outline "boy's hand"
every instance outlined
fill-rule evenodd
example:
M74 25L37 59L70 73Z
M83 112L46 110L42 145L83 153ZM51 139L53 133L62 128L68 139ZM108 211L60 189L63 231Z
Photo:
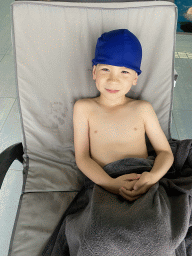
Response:
M157 181L156 181L154 176L152 173L148 172L143 172L140 177L138 181L135 183L132 191L128 188L130 187L123 186L125 187L120 188L119 193L122 197L126 199L126 200L133 201L137 199L147 192Z
M102 186L103 188L112 193L120 195L119 194L119 189L122 187L126 187L126 189L131 190L129 191L133 190L133 188L135 184L140 177L141 176L140 174L132 173L130 174L126 174L113 179L109 182L111 183L104 185L106 186Z

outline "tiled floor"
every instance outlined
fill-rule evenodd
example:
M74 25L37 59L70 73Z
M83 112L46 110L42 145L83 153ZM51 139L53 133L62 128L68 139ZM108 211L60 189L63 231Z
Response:
M18 110L15 85L15 75L13 57L11 38L10 4L14 1L8 0L0 0L0 153L9 146L21 141L22 135L20 122L20 118ZM172 138L179 139L192 139L192 34L177 34L175 62L175 68L178 74L176 86L174 89L173 110L173 120L171 130L172 134ZM6 176L1 190L0 191L0 256L7 256L8 249L15 217L22 185L22 165L16 160L11 166L9 171Z

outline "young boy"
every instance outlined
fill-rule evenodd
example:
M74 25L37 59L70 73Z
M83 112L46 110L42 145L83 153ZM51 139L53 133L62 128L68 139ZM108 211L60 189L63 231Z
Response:
M96 87L100 92L100 96L95 98L81 99L76 102L74 106L73 122L74 126L74 142L76 163L79 169L90 179L95 183L112 193L119 194L126 199L130 201L136 200L146 192L167 173L173 162L174 158L169 144L161 128L156 115L151 104L144 100L135 100L124 96L128 93L132 86L136 86L138 77L141 73L140 67L142 55L142 50L141 45L136 36L126 29L120 29L105 33L98 39L95 54L95 59L92 60L93 66L93 78L96 82ZM104 166L115 161L126 158L147 158L148 155L145 138L146 133L157 155L155 159L153 167L150 172L145 172L140 175L135 173L124 175L114 179L109 176L103 169Z

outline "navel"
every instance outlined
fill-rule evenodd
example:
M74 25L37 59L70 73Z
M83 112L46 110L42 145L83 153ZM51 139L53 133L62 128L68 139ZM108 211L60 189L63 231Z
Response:
M99 131L95 130L94 133L97 133Z
M135 132L137 129L135 126L134 128Z

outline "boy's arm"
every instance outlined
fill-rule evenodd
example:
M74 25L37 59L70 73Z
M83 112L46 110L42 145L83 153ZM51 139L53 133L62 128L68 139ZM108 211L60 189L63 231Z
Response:
M157 181L156 182L162 178L168 171L172 165L174 160L174 157L171 148L167 139L163 131L162 130L160 125L156 114L152 106L149 102L145 101L143 101L142 107L145 130L148 137L157 155L152 169L151 168L151 172L154 176Z
M75 156L76 163L79 169L90 179L95 183L102 186L108 187L110 182L111 183L113 179L93 160L91 159L89 149L89 130L88 117L90 109L90 105L89 101L81 99L74 104L73 115L74 140Z
M171 166L173 164L174 158L171 148L167 139L159 123L159 121L155 112L150 102L144 101L143 106L143 116L145 127L145 131L157 155L154 165L151 171L152 173L157 174L159 169L159 172L163 174L162 176L164 176Z
M136 182L139 178L137 174L135 173L127 174L120 176L117 178L111 178L94 160L89 157L83 157L77 164L78 168L91 180L96 184L102 187L106 190L114 194L119 194L119 189L123 186L127 188L128 189L132 189Z
M151 173L152 173L154 177L154 181L157 182L166 174L172 165L174 160L173 154L169 152L163 151L162 151L158 153L156 157L152 168L150 172Z
M153 166L150 172L144 172L134 186L134 190L130 191L124 189L120 189L120 193L124 198L128 200L133 201L134 197L145 193L166 174L172 165L174 160L174 157L168 141L163 131L162 130L155 112L151 104L146 101L142 101L141 107L140 109L141 113L144 123L145 127L145 131L157 155L154 162Z
M112 184L114 179L109 176L101 167L101 166L97 164L94 160L89 157L83 157L82 159L77 162L76 160L76 162L79 169L91 180L96 184L101 186L107 190L111 190L109 191L112 192Z

